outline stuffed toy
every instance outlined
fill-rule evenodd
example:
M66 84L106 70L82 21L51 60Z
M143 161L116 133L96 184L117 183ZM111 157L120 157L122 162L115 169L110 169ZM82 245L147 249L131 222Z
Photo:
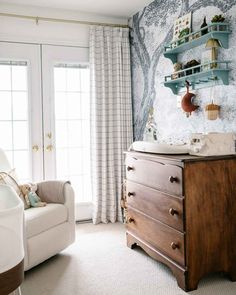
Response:
M23 196L23 200L25 204L25 209L31 208L30 207L30 203L29 199L28 194L30 191L30 184L22 184L24 185L20 185L19 187L21 191L21 195Z
M42 207L46 206L46 202L42 202L38 195L36 194L37 188L37 184L29 184L31 183L27 184L21 185L21 190L24 197L25 201L29 208L30 207Z

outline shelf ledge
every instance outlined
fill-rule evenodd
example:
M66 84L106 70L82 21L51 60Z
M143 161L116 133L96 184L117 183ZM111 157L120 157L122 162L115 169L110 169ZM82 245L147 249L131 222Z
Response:
M229 24L225 23L211 23L211 24L197 31L191 33L187 35L180 39L172 41L169 45L165 46L165 50L164 55L167 58L171 59L172 62L175 63L177 62L177 55L185 51L201 45L206 43L209 39L213 38L214 39L218 39L223 47L227 49L228 47L228 43L229 35L231 32L229 28ZM203 31L208 29L208 33L202 35L202 31ZM184 42L181 44L179 43Z
M185 81L188 80L192 89L199 89L205 87L209 87L215 85L217 81L217 85L221 83L221 84L228 85L229 83L229 73L230 69L229 69L228 65L231 61L220 61L216 60L208 63L203 64L190 68L179 71L173 74L176 74L180 75L180 77L176 79L171 79L172 75L165 76L165 80L164 85L172 90L173 93L176 94L185 87ZM194 74L186 75L186 71L192 71ZM220 64L224 66L224 68L220 68ZM200 70L194 73L194 70Z

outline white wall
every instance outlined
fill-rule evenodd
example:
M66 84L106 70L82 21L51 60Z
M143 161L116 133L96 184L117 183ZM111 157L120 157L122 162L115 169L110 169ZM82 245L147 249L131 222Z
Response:
M34 20L29 20L14 18L0 16L0 41L8 41L51 44L64 45L73 45L85 47L88 47L89 25L83 25L63 23L59 23L40 21L37 26ZM20 14L25 15L47 17L69 19L108 23L127 24L127 19L123 18L117 18L98 15L77 12L69 10L42 8L31 6L21 6L0 4L0 12L5 13Z

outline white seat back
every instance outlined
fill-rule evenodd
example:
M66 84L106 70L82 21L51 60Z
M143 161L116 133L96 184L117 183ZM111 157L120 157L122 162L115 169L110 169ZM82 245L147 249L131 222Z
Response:
M6 155L2 149L0 149L0 172L8 172L12 169L8 160L6 156Z

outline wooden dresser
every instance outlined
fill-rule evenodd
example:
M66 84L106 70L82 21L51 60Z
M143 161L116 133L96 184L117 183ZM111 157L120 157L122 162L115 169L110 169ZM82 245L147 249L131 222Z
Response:
M133 152L126 152L126 187L127 209L127 245L132 248L137 245L144 249L151 257L167 265L176 277L179 286L186 291L197 289L198 281L206 274L212 272L224 272L228 274L231 280L236 281L236 156L198 157L186 155L177 156L161 155Z

